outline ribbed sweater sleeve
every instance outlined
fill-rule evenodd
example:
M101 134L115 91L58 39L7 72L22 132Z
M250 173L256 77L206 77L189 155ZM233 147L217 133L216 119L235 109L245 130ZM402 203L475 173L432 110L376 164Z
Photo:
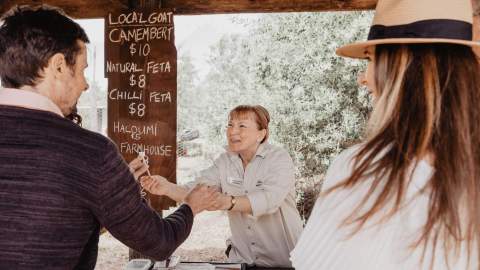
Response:
M128 246L140 252L145 255L150 256L158 260L163 260L172 254L175 250L188 236L191 230L193 221L193 214L189 206L183 205L175 212L166 218L162 218L141 199L139 186L129 171L128 166L120 155L115 145L109 141L105 146L104 155L98 168L98 181L95 214L100 221L112 235Z
M187 206L180 207L177 212L163 219L141 199L139 187L113 142L101 135L84 129L73 123L53 113L10 106L0 106L0 269L34 270L94 269L97 256L100 226L104 226L116 237L131 248L157 259L163 259L170 255L189 235L193 220L191 209Z

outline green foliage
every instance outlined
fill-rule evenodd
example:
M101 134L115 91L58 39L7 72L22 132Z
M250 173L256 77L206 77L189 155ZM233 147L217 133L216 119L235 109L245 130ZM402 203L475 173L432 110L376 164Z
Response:
M368 109L368 99L364 92L358 91L356 80L357 75L364 67L364 62L347 60L335 55L334 50L344 44L363 39L370 21L370 14L354 12L356 13L314 13L278 15L265 15L254 28L253 41L256 52L264 57L256 63L256 84L260 91L267 92L276 99L269 103L273 116L272 124L275 131L272 137L278 142L286 146L296 161L300 177L305 178L317 177L324 173L333 157L341 151L344 142L359 139Z
M299 178L297 182L299 209L304 218L308 218L316 197L321 188L324 174L332 159L351 142L360 139L368 111L368 98L365 91L359 91L356 78L358 73L364 69L365 65L362 61L344 59L335 55L335 49L345 44L364 39L372 16L368 13L313 13L263 16L253 28L252 42L255 53L261 56L256 63L256 81L257 91L266 92L275 99L266 101L273 115L272 119L273 139L287 148L295 160Z
M196 102L196 94L195 92L197 88L195 87L197 78L197 71L192 63L192 59L190 55L179 55L177 62L178 67L177 78L177 108L178 106L177 115L177 135L179 135L182 131L191 127L195 125L195 117L192 117L199 111L201 111L201 109Z

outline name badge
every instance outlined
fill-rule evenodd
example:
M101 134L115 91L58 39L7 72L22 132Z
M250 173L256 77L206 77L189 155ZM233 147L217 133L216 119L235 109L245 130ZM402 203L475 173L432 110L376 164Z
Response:
M229 176L228 178L227 176L227 181L229 184L236 185L243 185L243 179L237 177L233 177Z

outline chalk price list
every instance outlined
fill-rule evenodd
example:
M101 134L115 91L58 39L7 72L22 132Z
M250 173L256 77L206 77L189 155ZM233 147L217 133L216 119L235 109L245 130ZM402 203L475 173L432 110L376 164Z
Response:
M106 19L107 25L105 39L108 50L106 61L106 71L109 81L108 101L109 105L109 133L117 144L122 154L134 155L141 151L151 157L153 162L159 162L158 157L175 157L175 136L170 136L176 129L175 97L176 93L176 52L173 42L174 38L173 13L168 11L162 11L147 13L133 11L128 13L116 14L109 14ZM171 172L163 172L167 175Z
M130 55L133 56L147 57L150 53L150 44L146 43L147 44L138 44L132 43L129 48L130 50ZM146 80L146 74L139 74L137 78L135 74L131 74L129 80L129 85L132 87L137 87L145 90ZM145 109L146 107L144 103L138 103L132 102L129 106L129 115L136 115L139 117L143 117L145 114Z
M105 72L108 79L108 134L117 146L119 151L126 160L131 160L142 152L149 158L151 174L166 176L170 181L175 182L176 176L176 103L177 79L176 75L177 54L174 42L174 29L173 10L169 9L130 10L122 13L110 13L105 18ZM175 205L174 201L153 196L150 205L159 211Z
M165 41L170 42L173 35L173 13L169 12L154 12L148 15L138 12L133 12L116 16L109 14L108 20L109 24L109 29L108 38L110 43L121 45L126 43L129 47L122 46L122 48L127 49L129 56L130 61L124 62L119 62L107 61L107 72L112 73L120 73L124 79L128 78L128 82L122 85L128 85L128 89L123 89L114 88L109 90L109 99L118 101L125 100L128 104L128 114L133 117L141 119L146 118L148 103L171 103L171 91L164 89L159 90L149 89L148 78L160 73L170 73L172 69L169 61L160 62L152 61L147 61L152 51L152 46L150 42L158 42ZM146 63L140 66L138 63Z

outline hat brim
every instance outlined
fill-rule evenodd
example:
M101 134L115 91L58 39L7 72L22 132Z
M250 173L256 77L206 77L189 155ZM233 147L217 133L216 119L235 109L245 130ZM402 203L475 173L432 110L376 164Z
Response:
M422 44L431 43L438 44L436 43L451 44L455 44L468 46L473 47L480 47L480 42L472 41L449 39L432 39L424 38L426 39L416 38L394 38L390 39L380 39L354 43L345 45L337 49L336 52L337 55L345 57L363 59L367 58L365 53L368 48L372 46L383 44Z

